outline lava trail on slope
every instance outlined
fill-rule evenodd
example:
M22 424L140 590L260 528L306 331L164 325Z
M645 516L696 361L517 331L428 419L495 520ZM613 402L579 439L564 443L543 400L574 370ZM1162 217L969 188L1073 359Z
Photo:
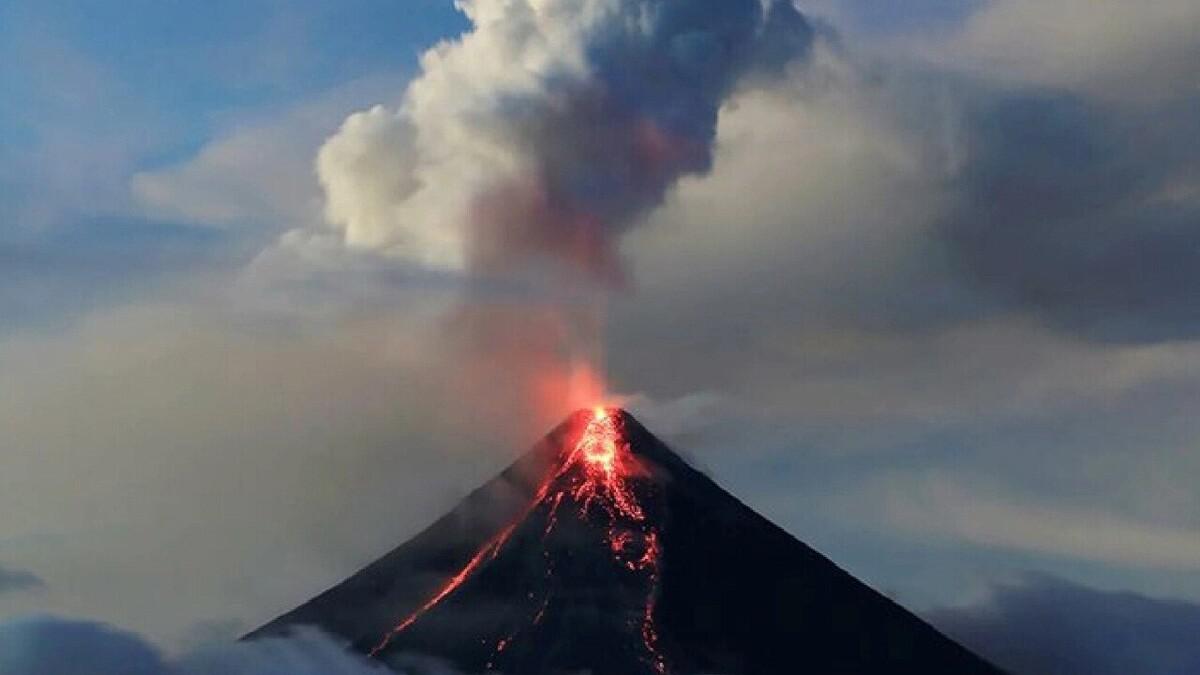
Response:
M757 513L695 469L624 410L606 409L576 412L509 466L424 530L340 582L247 635L246 640L283 635L302 626L316 626L344 640L349 648L405 673L446 672L433 659L468 673L632 675L775 675L798 672L862 675L924 673L999 675L999 671ZM347 526L379 527L375 520Z
M661 579L660 531L649 511L656 508L653 491L648 467L631 452L620 411L599 407L589 412L574 444L561 450L560 461L550 469L528 506L512 521L487 542L422 605L403 618L367 653L376 658L391 646L395 638L413 626L468 582L482 567L498 557L518 531L536 513L543 514L541 533L545 587L525 594L534 609L527 625L516 625L494 642L486 667L492 671L520 633L543 623L557 584L556 571L563 564L561 552L546 544L560 526L562 509L574 509L572 522L583 522L603 532L603 542L612 566L626 577L624 585L640 586L642 596L636 616L622 618L640 636L643 662L660 675L667 675L667 662L660 650L654 613Z

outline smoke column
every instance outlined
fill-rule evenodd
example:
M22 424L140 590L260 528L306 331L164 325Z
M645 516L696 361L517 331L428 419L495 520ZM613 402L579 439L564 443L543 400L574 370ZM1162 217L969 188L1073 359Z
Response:
M457 4L474 28L456 40L443 42L422 55L420 71L395 109L379 106L350 116L320 150L316 168L326 195L326 217L349 245L462 272L481 283L517 279L554 291L619 288L627 281L619 257L619 242L682 176L706 172L711 165L719 109L738 87L781 75L788 64L806 54L813 32L789 0L460 0ZM513 359L538 369L572 351L597 352L598 310L571 311L561 316L529 316L526 307L516 307L521 318L504 317L515 303L500 303L450 320L471 346L552 352ZM567 304L584 302L602 291L570 292ZM585 347L558 346L547 331ZM530 323L542 334L530 336Z

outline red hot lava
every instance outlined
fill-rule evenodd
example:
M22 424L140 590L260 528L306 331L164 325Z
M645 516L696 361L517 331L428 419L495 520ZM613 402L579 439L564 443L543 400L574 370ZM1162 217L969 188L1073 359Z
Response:
M614 563L643 577L646 589L643 608L637 620L647 660L657 673L666 675L666 662L658 648L658 636L654 618L661 568L661 538L657 525L649 519L634 489L633 480L644 475L645 470L630 448L624 432L622 419L617 410L598 407L593 409L576 443L544 480L530 503L515 519L481 547L459 572L453 575L422 605L395 625L369 654L374 657L384 650L394 638L453 593L483 565L498 556L518 528L537 509L544 506L549 510L543 543L559 522L558 511L565 501L576 505L581 519L587 520L594 511L605 518L607 543ZM493 659L512 643L515 632L496 642ZM549 595L542 598L532 624L540 622L549 602ZM553 576L553 568L548 562L547 576Z

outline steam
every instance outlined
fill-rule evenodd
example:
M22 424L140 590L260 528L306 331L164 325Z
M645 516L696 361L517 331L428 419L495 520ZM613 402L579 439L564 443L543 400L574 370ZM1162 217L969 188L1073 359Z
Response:
M610 284L623 278L617 252L618 239L683 176L709 170L719 108L741 82L775 75L809 48L812 30L788 0L460 0L458 5L475 27L457 41L442 43L423 55L421 75L410 84L398 108L375 107L350 116L320 150L316 168L326 194L326 217L351 245L490 276L509 273L534 261L548 261Z

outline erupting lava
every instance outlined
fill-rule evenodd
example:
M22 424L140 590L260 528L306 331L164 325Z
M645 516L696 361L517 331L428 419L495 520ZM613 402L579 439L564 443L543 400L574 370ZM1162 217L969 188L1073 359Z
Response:
M514 520L483 545L457 573L452 576L422 605L395 625L369 653L374 657L389 646L390 642L458 589L481 567L498 556L518 528L539 508L548 508L547 524L543 534L543 543L559 523L559 510L565 503L579 508L578 519L592 523L594 512L602 517L606 540L614 564L638 576L645 588L645 599L639 615L631 620L641 637L647 662L661 675L667 674L666 662L659 650L654 616L661 570L661 537L657 526L647 515L647 506L640 502L633 483L648 473L631 450L625 436L621 415L614 409L598 407L590 412L585 425L573 447L564 453L540 485L532 500ZM493 660L509 647L519 628L496 641ZM533 617L532 624L540 623L550 601L548 590ZM554 566L547 554L546 577L554 576Z
M576 486L573 494L576 500L581 502L585 512L594 502L598 502L607 510L614 521L619 516L633 522L643 522L645 516L627 480L636 470L636 461L629 451L620 428L618 418L604 408L596 408L573 452L574 457L568 457L566 464L568 468L575 463L581 465L584 477Z

